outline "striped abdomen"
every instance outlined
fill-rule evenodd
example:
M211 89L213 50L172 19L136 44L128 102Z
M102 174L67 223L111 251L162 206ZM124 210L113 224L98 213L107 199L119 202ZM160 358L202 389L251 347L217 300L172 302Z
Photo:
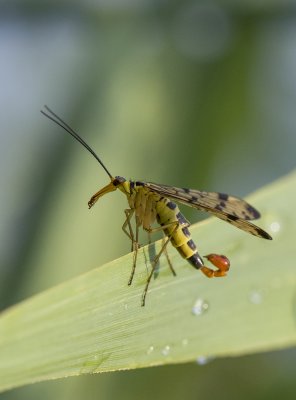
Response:
M171 236L170 240L173 246L176 248L183 258L187 259L189 263L198 269L204 265L202 260L197 251L196 245L192 239L190 232L188 228L190 224L188 222L182 214L179 209L177 205L173 202L166 198L160 198L156 205L157 217L157 221L161 226L170 225L164 229L164 233L169 237Z
M165 197L163 197L147 188L144 183L140 182L126 181L125 184L126 186L125 191L129 192L128 201L131 209L135 210L136 220L138 225L149 231L155 220L162 226L166 226L163 230L166 236L170 237L171 244L176 248L183 258L187 259L191 265L198 269L204 265L202 260L197 251L195 243L192 239L188 228L190 224L188 222L182 214L176 204Z

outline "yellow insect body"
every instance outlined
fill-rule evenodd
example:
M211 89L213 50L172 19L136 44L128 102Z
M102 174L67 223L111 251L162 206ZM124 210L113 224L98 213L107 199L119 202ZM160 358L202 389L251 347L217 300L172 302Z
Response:
M176 248L183 258L188 259L191 264L196 267L199 265L202 266L203 264L201 258L198 256L195 244L191 238L190 232L188 228L190 225L189 223L181 213L177 205L165 197L161 202L161 205L158 213L158 217L157 221L161 226L168 225L164 230L165 235L170 238L171 244Z
M132 272L128 283L131 284L135 272L138 249L138 235L140 226L149 233L163 231L166 239L160 251L153 261L151 270L148 276L142 298L142 303L144 307L148 287L161 254L166 251L166 246L170 242L191 265L200 270L208 277L220 277L225 276L230 266L229 260L224 255L210 254L205 257L218 269L214 270L205 266L202 258L198 253L196 246L192 239L188 228L190 224L182 214L175 201L180 202L203 211L209 212L221 219L253 235L267 239L271 239L270 235L259 227L249 222L260 217L260 213L253 207L242 199L222 193L210 192L179 188L142 181L128 181L124 178L119 176L113 177L97 155L77 133L45 105L47 112L40 111L47 117L67 131L91 153L101 165L110 178L111 182L92 196L88 203L90 209L100 197L117 189L126 195L129 206L125 211L126 219L122 227L126 235L131 239L134 258ZM135 214L136 228L134 233L131 224L131 219ZM168 258L169 265L174 275L175 272ZM155 222L159 224L158 228L152 227Z
M111 183L92 196L88 204L90 209L94 205L97 200L105 194L118 188L127 196L128 203L130 207L129 211L135 212L136 228L142 227L146 232L154 232L153 225L156 219L161 229L181 255L190 262L191 265L198 269L204 265L202 259L198 254L196 247L192 239L188 228L190 224L181 213L178 207L174 202L150 189L145 182L137 181L127 181L123 178L118 176L112 179ZM128 213L127 224L128 224L132 215ZM127 236L131 237L133 233L129 232Z
M132 189L130 194L127 198L130 208L135 210L136 221L138 225L143 227L143 230L150 231L152 226L156 219L156 215L157 213L156 209L157 203L157 195L143 187L139 187Z

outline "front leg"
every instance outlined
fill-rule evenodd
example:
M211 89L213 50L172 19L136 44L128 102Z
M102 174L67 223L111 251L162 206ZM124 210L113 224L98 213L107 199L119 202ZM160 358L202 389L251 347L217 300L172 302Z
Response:
M135 252L134 253L133 260L133 264L131 274L127 285L131 285L134 275L136 267L137 260L137 256L139 247L138 239L139 235L139 224L137 218L136 219L136 229L135 236L131 225L131 217L132 219L134 213L134 209L126 209L124 210L126 217L126 219L122 227L123 232L129 237L132 242L132 246L131 251ZM128 231L127 229L128 226Z
M131 224L131 219L134 213L134 209L126 209L124 210L126 217L126 219L122 227L123 232L127 235L132 242L131 252L135 250L135 242L133 230ZM128 231L127 229L128 226Z

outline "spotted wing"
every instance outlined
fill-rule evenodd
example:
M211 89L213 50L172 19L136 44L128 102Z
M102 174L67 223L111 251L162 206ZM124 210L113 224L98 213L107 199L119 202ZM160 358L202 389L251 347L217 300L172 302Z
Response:
M250 220L258 219L260 217L260 213L253 207L245 201L236 197L222 193L200 191L196 190L172 187L167 185L160 185L152 183L145 183L145 186L151 190L163 196L200 210L208 212L229 223L253 235L268 239L272 239L269 234L249 221Z

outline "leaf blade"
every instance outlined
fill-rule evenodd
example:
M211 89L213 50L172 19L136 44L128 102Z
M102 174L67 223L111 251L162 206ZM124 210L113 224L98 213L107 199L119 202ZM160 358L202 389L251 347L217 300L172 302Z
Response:
M147 259L160 247L160 242L140 252L135 279L131 287L126 286L133 258L130 254L35 296L3 312L0 317L0 391L6 389L38 381L88 373L101 372L191 361L200 356L210 357L232 356L286 347L295 345L295 288L296 278L291 258L294 252L293 235L296 219L292 212L296 198L296 172L253 194L251 201L265 216L260 222L274 231L274 241L263 241L240 232L213 218L191 227L193 238L204 255L212 251L225 253L231 259L232 265L228 278L209 280L193 269L174 249L170 249L170 256L178 275L174 279L163 257L158 278L151 283L145 308L140 307L141 296L147 274ZM196 302L201 306L200 313L192 311Z

